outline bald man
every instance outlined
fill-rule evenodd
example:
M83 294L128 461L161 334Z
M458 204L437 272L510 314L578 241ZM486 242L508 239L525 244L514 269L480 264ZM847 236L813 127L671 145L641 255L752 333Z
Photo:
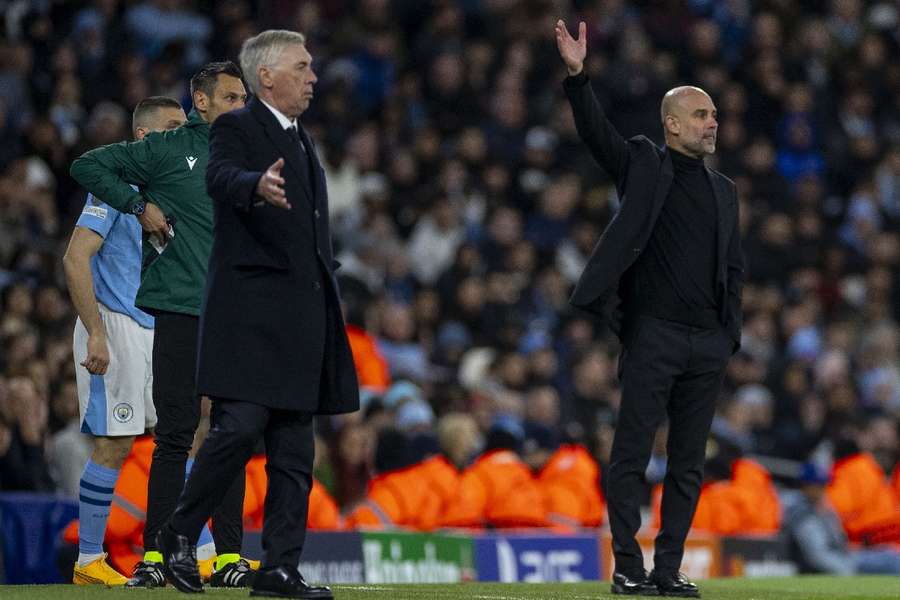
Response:
M738 228L738 207L734 182L704 165L704 157L715 152L717 127L715 104L703 90L690 86L671 89L661 102L661 118L666 144L662 149L644 135L625 140L606 118L582 68L586 54L586 26L580 22L578 38L573 38L560 20L555 31L559 52L569 72L564 84L580 137L615 183L622 205L599 240L569 302L592 313L617 334L623 345L618 368L623 393L607 479L609 515L615 559L612 593L699 597L699 590L679 570L702 479L705 446L727 362L740 344L742 256ZM662 526L655 544L654 569L648 576L635 535L640 526L640 500L644 495L644 477L656 430L667 418L669 422L668 461L662 504Z

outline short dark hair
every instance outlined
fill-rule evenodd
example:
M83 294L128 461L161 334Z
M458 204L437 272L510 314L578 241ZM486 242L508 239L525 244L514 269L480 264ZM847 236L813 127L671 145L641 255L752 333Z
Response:
M241 79L242 73L239 67L231 61L206 63L190 80L190 90L192 98L195 92L201 91L211 97L217 84L217 79L219 75L227 75Z
M161 108L168 108L183 109L178 101L170 97L164 96L151 96L141 100L134 109L132 116L132 130L136 130L139 127L144 126L144 121L153 113Z

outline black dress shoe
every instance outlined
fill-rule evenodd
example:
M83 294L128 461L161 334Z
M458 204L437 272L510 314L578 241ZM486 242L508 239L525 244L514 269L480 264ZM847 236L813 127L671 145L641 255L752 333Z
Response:
M297 569L283 566L261 568L255 573L250 596L256 596L286 598L295 598L305 600L333 600L332 590L326 586L312 586L307 583Z
M645 596L658 596L659 594L656 586L649 580L645 571L639 573L628 575L621 572L614 572L612 580L611 592L615 594Z
M204 591L197 564L196 553L196 545L191 543L188 538L175 532L169 525L165 525L157 535L157 545L163 557L163 571L167 580L183 593L200 593Z
M698 587L693 583L681 572L662 572L655 570L649 576L650 581L654 583L662 596L700 598L700 593Z

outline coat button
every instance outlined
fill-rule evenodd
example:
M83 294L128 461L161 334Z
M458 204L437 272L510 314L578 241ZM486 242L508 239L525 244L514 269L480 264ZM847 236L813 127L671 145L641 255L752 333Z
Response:
M313 287L315 291L319 291L321 289L321 285L318 281L313 284Z
M320 217L320 213L317 208L314 211L314 215L316 219L319 219Z

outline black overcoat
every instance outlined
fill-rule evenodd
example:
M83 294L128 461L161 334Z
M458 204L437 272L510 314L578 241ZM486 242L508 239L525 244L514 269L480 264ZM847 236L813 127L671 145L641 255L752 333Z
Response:
M255 97L243 109L221 115L210 129L207 189L214 203L214 238L200 323L197 376L199 394L251 402L274 408L328 414L352 412L359 408L358 387L352 356L341 313L328 221L327 191L324 174L312 142L300 126L304 150L283 129L273 113ZM290 210L273 207L254 194L259 177L280 157L286 161L281 173Z
M622 339L637 315L630 307L621 303L620 283L647 244L670 188L673 177L672 159L666 148L661 148L645 136L641 135L625 140L607 119L587 77L583 74L565 79L563 86L572 108L577 131L597 161L614 180L621 202L619 210L605 229L593 251L570 299L572 305L595 314L601 322L610 326ZM705 167L717 204L717 254L716 289L720 323L725 327L734 343L734 352L739 348L742 322L741 298L744 264L740 240L737 194L734 182L719 172Z

